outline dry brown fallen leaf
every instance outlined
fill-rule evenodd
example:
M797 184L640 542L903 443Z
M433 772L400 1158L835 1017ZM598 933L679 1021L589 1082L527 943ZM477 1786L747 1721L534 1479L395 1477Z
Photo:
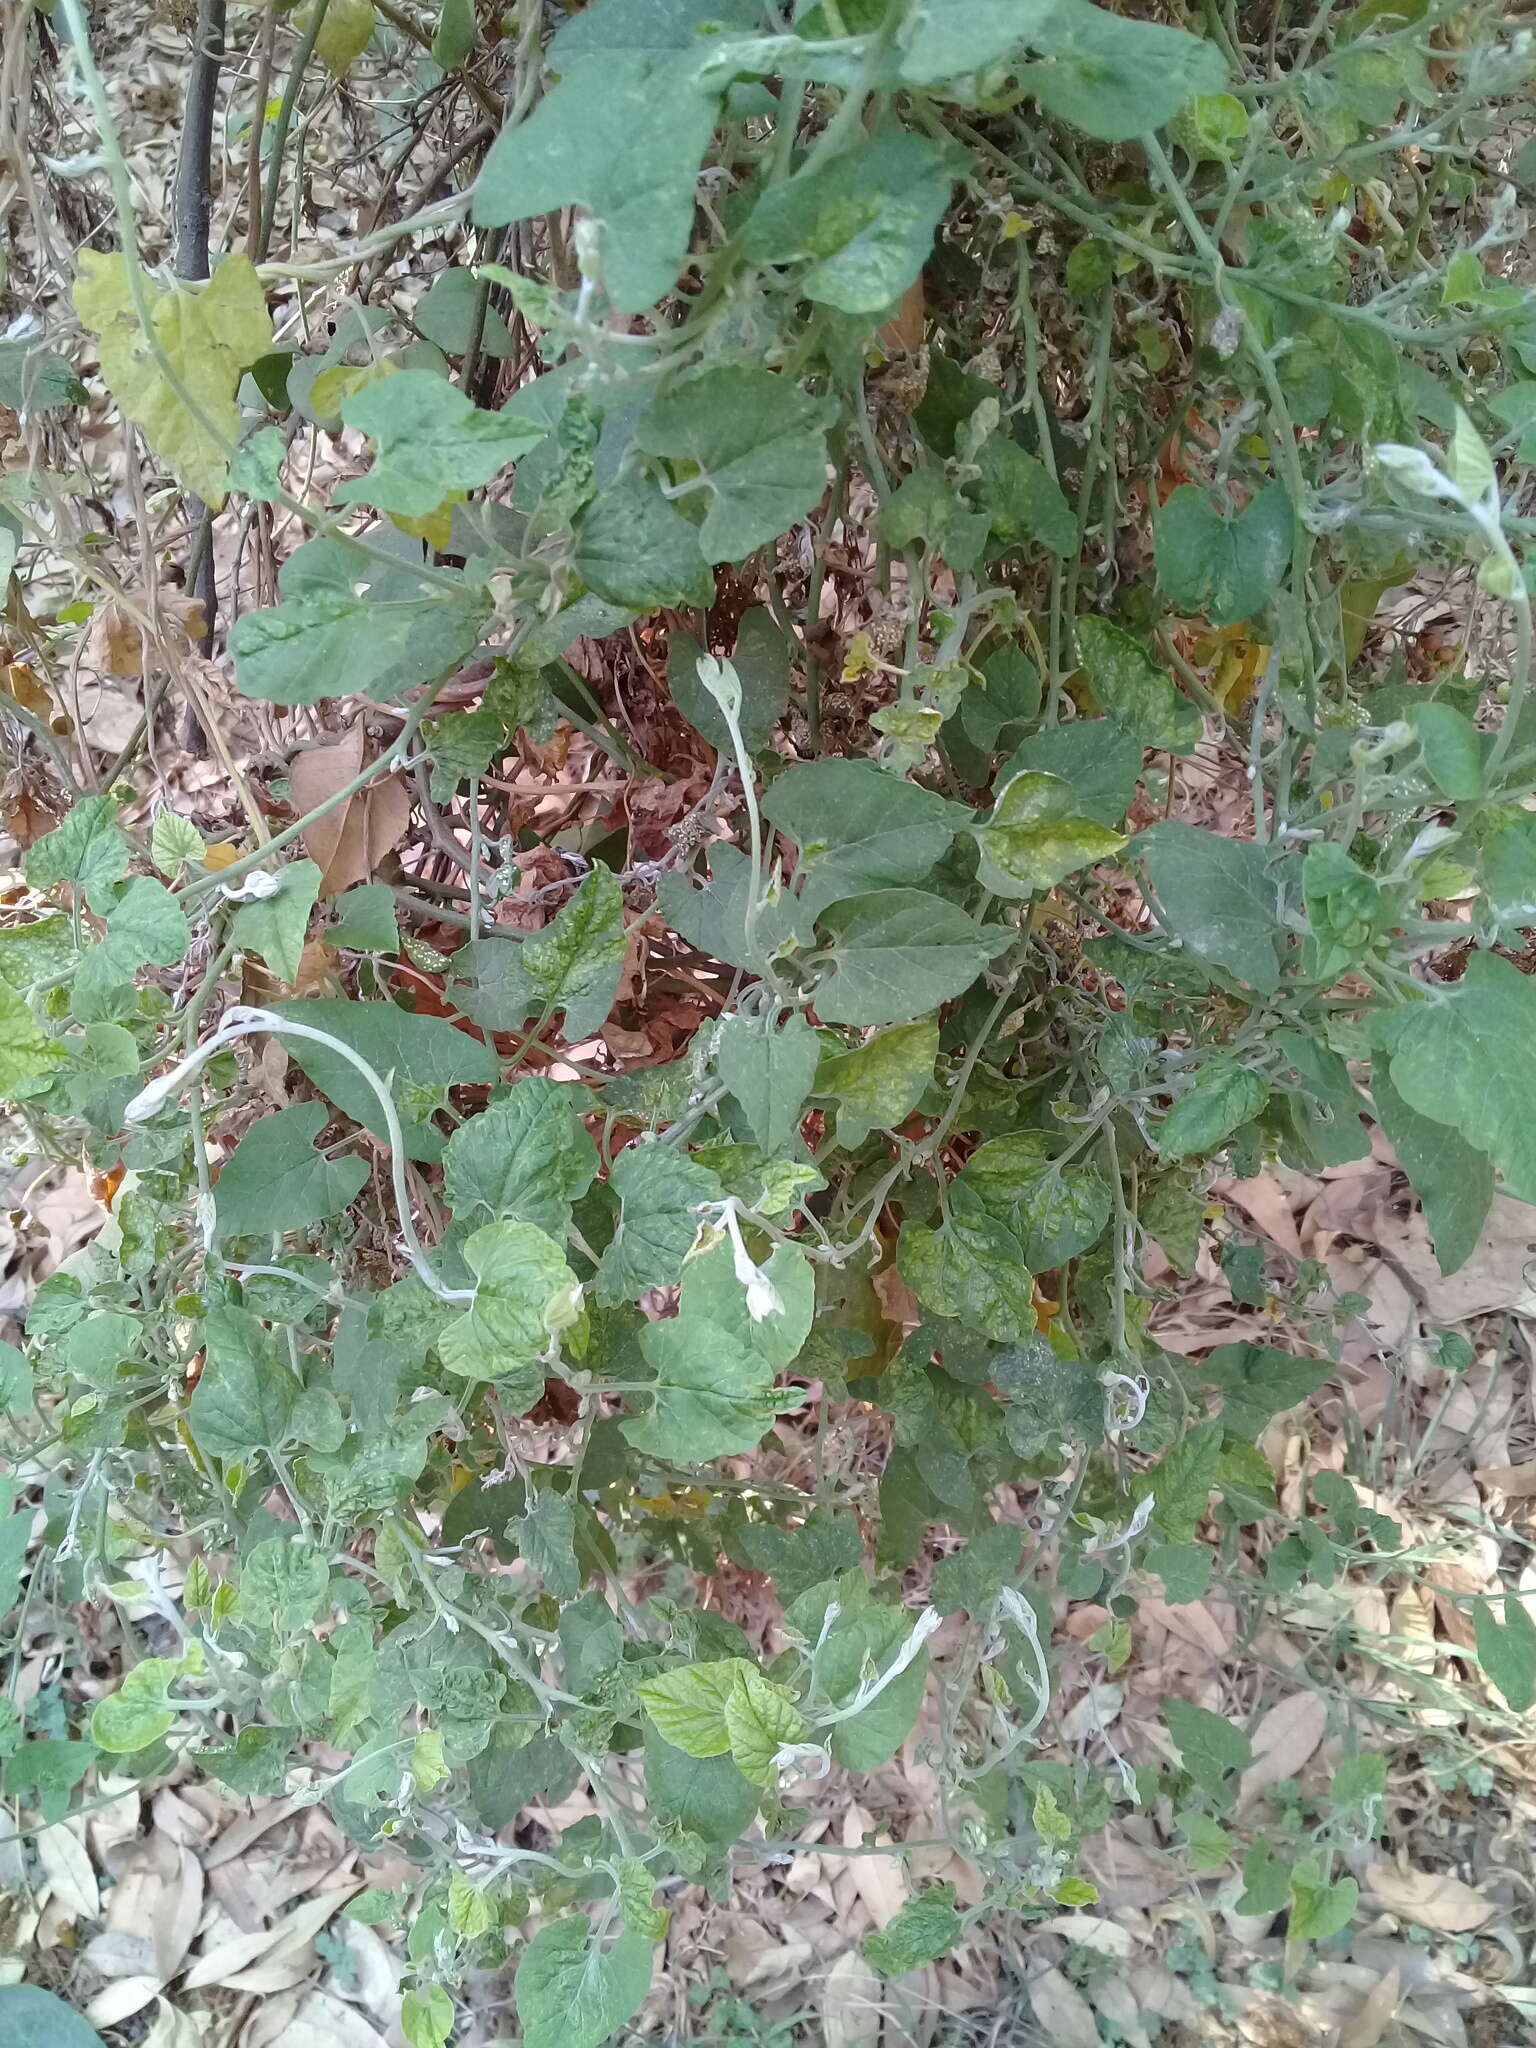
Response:
M1263 1716L1251 1737L1255 1761L1241 1776L1239 1805L1247 1806L1264 1790L1298 1774L1320 1745L1327 1727L1327 1702L1319 1693L1299 1692L1280 1701Z
M190 1990L239 1981L240 1988L270 1990L287 1988L286 1984L254 1985L242 1982L255 1965L270 1954L280 1950L285 1961L297 1956L341 1906L362 1887L362 1879L354 1877L312 1899L265 1930L227 1940L194 1962L184 1978L184 1988Z
M320 894L331 895L369 878L382 856L398 844L410 825L411 799L399 777L391 775L371 782L303 833L304 848L321 869ZM345 729L333 743L304 749L293 757L288 775L293 808L301 817L323 805L363 770L366 738L361 717Z
M1043 2034L1059 2048L1103 2048L1092 2009L1077 1988L1057 1969L1048 1969L1028 1978L1028 1989L1036 2020Z
M878 1929L885 1927L908 1901L908 1890L899 1853L893 1848L890 1855L864 1855L849 1859L855 1888ZM874 1825L872 1816L856 1802L849 1805L844 1817L842 1839L846 1846L858 1845Z
M1390 1910L1436 1932L1451 1934L1471 1932L1485 1924L1497 1910L1495 1903L1452 1875L1384 1864L1372 1865L1366 1874L1366 1889L1373 1899Z
M874 2048L880 2037L882 2018L882 1986L877 1974L857 1950L849 1949L836 1959L826 1976L820 2000L824 2048Z
M1394 2017L1402 1998L1401 1974L1395 1969L1383 1975L1339 2034L1336 2048L1377 2048L1387 2027Z

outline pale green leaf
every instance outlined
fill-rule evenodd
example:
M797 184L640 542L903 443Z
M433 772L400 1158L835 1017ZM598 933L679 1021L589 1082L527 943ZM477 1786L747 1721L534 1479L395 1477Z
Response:
M321 871L315 862L306 859L289 863L276 871L280 886L275 894L236 905L229 928L239 948L258 955L280 980L290 985L298 979L308 922L318 897Z
M562 1242L569 1226L571 1205L589 1188L597 1170L596 1150L577 1114L572 1089L540 1075L521 1078L455 1131L445 1150L443 1192L456 1217L472 1223L517 1218L537 1225L552 1238Z
M67 1046L48 1035L35 1017L25 997L8 983L0 980L0 1095L14 1096L29 1084L49 1075L68 1059Z
M668 1144L640 1143L625 1148L614 1161L609 1183L621 1200L620 1222L598 1270L597 1299L605 1306L636 1299L652 1287L675 1284L700 1227L699 1205L721 1200L724 1192L718 1177Z
M373 440L377 451L368 473L340 484L332 495L338 504L362 503L418 518L436 510L452 493L486 485L507 465L544 438L543 430L509 414L480 411L458 388L426 370L406 370L354 392L342 404L343 423Z
M702 489L708 502L699 536L706 562L736 562L774 539L819 502L827 483L826 429L836 415L827 400L806 395L785 377L749 365L725 364L708 367L659 396L635 426L636 446L677 463L689 490Z
M899 1272L919 1301L939 1315L953 1317L1000 1343L1018 1342L1036 1331L1032 1280L1017 1236L957 1182L950 1190L948 1220L935 1230L907 1224L896 1247Z
M816 1010L824 1022L854 1025L886 1024L924 1014L963 992L1014 939L1013 932L993 926L982 928L949 900L909 888L895 888L840 901L821 918L832 946L827 974L815 993Z
M732 1658L683 1666L637 1686L637 1695L651 1723L666 1741L690 1757L707 1758L727 1754L731 1746L726 1714L726 1704L742 1673L754 1670L744 1659Z
M217 1227L222 1236L262 1235L296 1230L346 1209L370 1176L367 1164L356 1157L328 1158L315 1150L315 1142L329 1117L325 1106L319 1103L304 1103L267 1115L250 1127L220 1170L216 1186Z
M1132 636L1108 621L1094 617L1080 617L1074 627L1081 662L1101 710L1146 747L1164 749L1180 755L1192 753L1202 737L1204 726L1199 708L1186 698Z
M1527 1714L1536 1704L1536 1623L1522 1598L1514 1597L1503 1600L1503 1621L1498 1620L1492 1600L1480 1598L1474 1602L1473 1616L1476 1647L1482 1670L1515 1714Z
M774 779L762 798L763 816L801 849L796 882L801 903L812 916L833 903L872 890L921 881L947 849L963 816L947 799L860 760L825 760L794 766Z
M573 1322L579 1311L579 1288L559 1246L534 1223L507 1219L484 1226L469 1237L462 1250L477 1281L475 1297L467 1311L440 1334L436 1347L445 1367L455 1374L507 1383L514 1394L529 1393L528 1406L543 1387L542 1363L555 1337Z
M754 1142L766 1152L781 1152L796 1140L805 1103L816 1079L820 1048L816 1033L799 1014L792 1014L777 1026L770 1015L735 1012L721 1023L714 1047L715 1071L740 1106Z
M1187 1770L1197 1783L1220 1801L1227 1797L1226 1781L1231 1773L1246 1769L1253 1761L1253 1748L1245 1732L1230 1721L1209 1710L1177 1698L1164 1700L1162 1713Z
M979 476L970 490L991 523L989 553L1038 544L1062 559L1076 553L1078 542L1076 519L1058 484L1040 459L1024 450L1005 433L995 433L984 443L976 458Z
M118 824L119 808L113 797L102 795L83 798L75 803L60 825L37 841L27 855L26 876L29 887L43 891L65 881L89 893L93 903L111 901L101 893L125 874L132 851Z
M204 1366L187 1409L187 1423L205 1455L241 1461L257 1450L278 1446L285 1440L299 1388L287 1366L279 1361L272 1338L255 1316L244 1309L226 1305L211 1310L203 1327Z
M102 2036L58 1996L39 1986L22 1983L0 1984L0 2039L10 2048L102 2048Z
M835 1099L838 1105L837 1135L839 1144L855 1149L874 1128L892 1129L912 1113L932 1081L939 1048L939 1026L934 1020L920 1020L881 1031L853 1049L823 1051L816 1073L814 1094Z
M1012 775L1000 788L991 814L971 830L981 852L979 878L983 886L1004 897L1018 900L1051 888L1077 870L1113 855L1125 844L1124 836L1074 812L1074 793L1070 784L1048 774L1025 771Z
M574 567L596 596L639 613L659 606L710 605L714 595L714 577L701 547L699 531L673 507L655 480L634 469L592 499L577 525Z
M866 1959L885 1976L900 1977L947 1953L961 1939L966 1923L957 1908L955 1886L948 1882L927 1885L904 1904L887 1924L866 1937L861 1948Z
M1479 1241L1494 1194L1494 1171L1487 1153L1468 1143L1458 1131L1411 1108L1396 1089L1387 1058L1379 1057L1372 1068L1371 1091L1380 1123L1423 1210L1440 1272L1448 1276L1465 1264Z
M547 928L523 941L518 961L542 1012L564 1011L565 1036L573 1041L590 1035L607 1019L616 995L626 944L622 890L609 869L597 860L573 896Z
M1215 509L1204 489L1192 484L1180 485L1162 506L1156 521L1157 576L1170 601L1179 609L1203 612L1213 626L1224 626L1255 617L1278 588L1290 561L1296 516L1283 484L1275 483L1258 492L1241 511L1226 515Z
M1157 1129L1156 1140L1160 1153L1167 1158L1179 1158L1195 1153L1210 1154L1239 1127L1259 1114L1271 1091L1262 1075L1220 1054L1203 1063L1191 1084L1177 1099Z
M1251 841L1232 839L1172 820L1137 836L1132 850L1144 859L1163 927L1198 958L1229 973L1264 994L1278 987L1283 929L1278 916L1279 882L1270 850Z
M781 630L765 606L750 609L741 619L731 660L741 686L740 729L749 753L765 747L788 704L790 671L797 644ZM715 749L731 757L732 743L720 707L698 679L697 662L703 650L688 632L674 631L669 637L667 663L668 688L676 708Z
M316 1027L343 1041L363 1057L381 1078L393 1076L391 1092L399 1114L409 1157L434 1162L442 1158L446 1140L430 1119L433 1105L454 1085L494 1085L499 1071L494 1050L439 1017L408 1012L391 1002L353 1002L338 998L314 998L272 1006L278 1015ZM387 1142L389 1134L377 1095L352 1065L329 1048L304 1039L285 1037L281 1042L302 1071L337 1107Z
M1536 1202L1536 986L1512 964L1494 953L1475 951L1458 981L1439 986L1404 1015L1390 1069L1391 1080L1409 1107L1436 1124L1449 1125L1471 1147L1488 1155L1513 1195Z
M807 1740L807 1725L789 1693L762 1676L756 1667L742 1660L723 1704L730 1755L743 1774L752 1783L766 1789L778 1783L774 1760L781 1747Z
M921 273L959 168L956 154L930 139L894 128L883 130L778 186L770 185L754 207L741 237L742 254L753 264L799 264L794 286L803 297L849 314L873 314L893 304Z
M475 182L474 220L492 226L575 205L590 215L598 249L597 268L611 305L619 313L643 311L670 289L683 264L693 223L695 177L716 122L730 74L710 71L711 46L722 26L758 27L756 12L740 0L605 0L566 20L544 58L558 82L522 121L504 127Z

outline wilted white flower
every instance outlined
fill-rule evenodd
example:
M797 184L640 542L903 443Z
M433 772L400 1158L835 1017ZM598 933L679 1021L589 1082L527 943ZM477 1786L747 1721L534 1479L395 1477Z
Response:
M236 883L220 884L220 892L228 900L235 902L266 900L276 896L284 886L283 874L256 869Z
M1213 323L1210 337L1213 348L1222 360L1228 360L1235 354L1242 341L1244 329L1244 317L1240 308L1234 305L1227 305L1222 308Z

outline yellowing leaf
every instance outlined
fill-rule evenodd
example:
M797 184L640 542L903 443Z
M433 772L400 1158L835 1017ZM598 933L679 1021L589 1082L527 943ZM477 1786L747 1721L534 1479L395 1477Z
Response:
M334 77L341 78L366 47L372 36L375 24L375 15L372 0L328 0L314 46L316 53ZM311 18L320 0L314 0L307 14Z
M153 342L139 321L123 256L83 250L73 300L82 323L98 338L102 375L126 417L140 427L152 449L183 485L217 510L224 500L229 459L241 424L236 395L241 374L272 348L273 332L262 288L246 256L227 255L205 287L161 289L146 277L144 289L153 329Z

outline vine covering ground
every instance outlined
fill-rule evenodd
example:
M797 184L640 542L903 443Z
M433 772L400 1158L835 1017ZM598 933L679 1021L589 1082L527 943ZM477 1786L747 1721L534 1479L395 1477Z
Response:
M1536 1239L1536 712L1530 696L1536 295L1527 282L1531 33L1490 6L1099 8L1084 0L520 0L507 10L352 0L114 15L63 0L5 15L0 138L9 244L0 357L3 807L11 867L0 930L0 1076L12 1110L3 1396L0 2046L599 2048L606 2039L874 2042L1516 2042L1535 2018L1530 1714L1536 1705L1528 1266Z

